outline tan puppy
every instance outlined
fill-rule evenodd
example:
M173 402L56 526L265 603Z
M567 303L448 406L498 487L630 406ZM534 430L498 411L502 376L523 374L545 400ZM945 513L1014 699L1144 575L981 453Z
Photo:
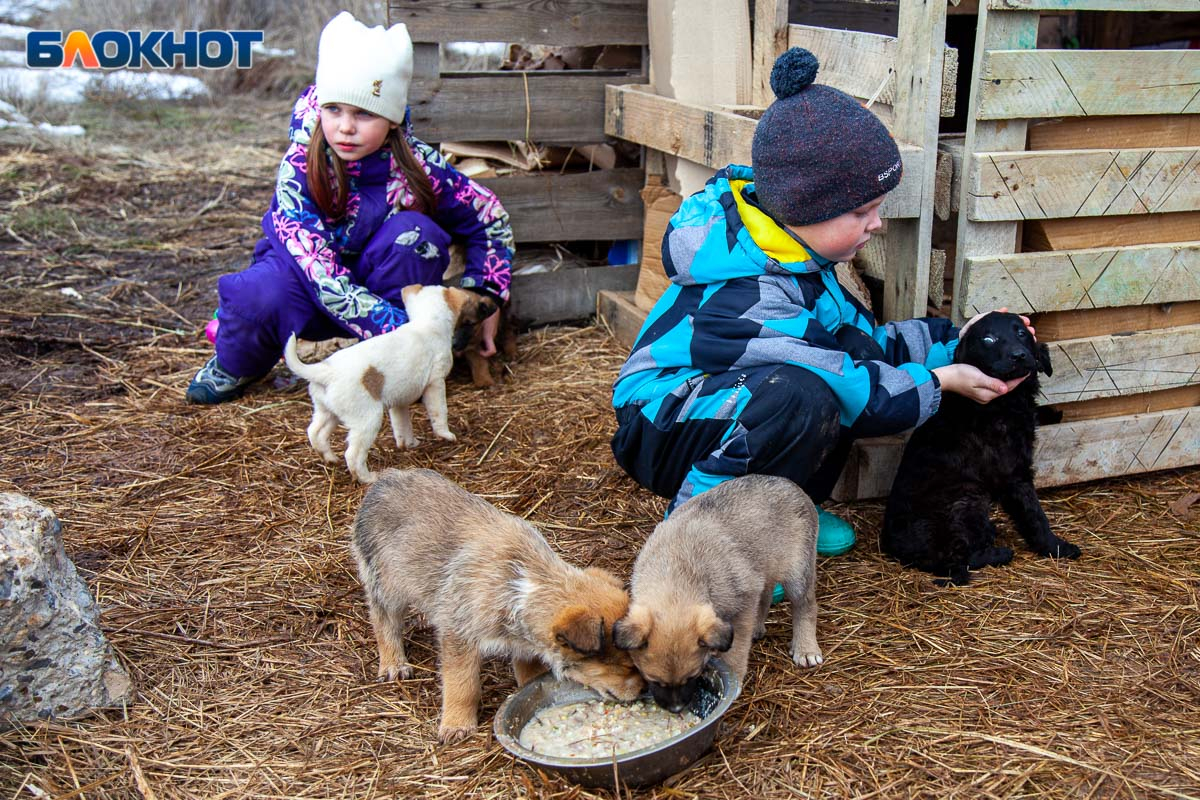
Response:
M345 458L349 471L363 484L376 479L367 464L367 455L380 430L383 409L387 407L397 448L417 446L418 440L412 430L410 405L420 399L425 406L435 435L453 442L455 437L448 427L445 381L453 362L452 337L459 319L477 323L497 310L494 302L487 297L456 288L410 285L400 292L410 321L394 330L335 352L319 363L306 364L298 358L295 333L288 339L284 359L292 372L309 381L309 391L313 404L313 416L307 432L311 446L330 464L338 461L328 441L339 420L348 429Z
M636 698L645 686L628 655L612 646L612 624L628 611L628 596L617 577L597 568L579 569L560 559L533 525L500 510L431 470L387 470L366 493L355 522L352 549L365 590L379 651L378 679L388 681L413 674L402 643L408 614L419 611L436 630L440 641L442 712L438 738L444 742L459 740L475 730L481 693L480 662L487 656L510 656L520 685L549 669L558 677L570 678L608 696L627 701Z
M686 708L696 690L697 680L710 656L719 655L740 680L746 672L751 641L765 634L765 619L776 583L781 583L792 608L793 632L791 654L796 665L815 666L824 661L816 637L815 561L816 557L817 513L811 500L795 483L782 477L751 475L730 480L685 502L653 530L634 563L630 612L613 627L616 646L629 651L659 705L674 712Z

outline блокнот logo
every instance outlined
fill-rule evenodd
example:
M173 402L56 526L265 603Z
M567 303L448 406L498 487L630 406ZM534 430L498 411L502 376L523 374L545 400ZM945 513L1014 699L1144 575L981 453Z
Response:
M170 68L176 66L213 69L235 66L241 70L252 65L251 50L253 44L264 42L264 32L244 30L233 31L213 30L176 32L159 30L145 32L133 31L102 30L90 35L76 29L64 35L62 31L30 31L26 36L26 66L33 68L71 67L78 61L84 69L117 69L131 67Z

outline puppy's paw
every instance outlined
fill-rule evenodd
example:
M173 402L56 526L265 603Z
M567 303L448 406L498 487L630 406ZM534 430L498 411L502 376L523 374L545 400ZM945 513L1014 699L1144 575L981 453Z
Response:
M803 667L816 667L823 663L824 659L822 652L819 650L806 652L793 652L793 660L795 665Z
M440 438L444 440L452 442L456 440L457 436L449 430L447 429L442 431L435 431L435 434Z
M1064 540L1058 539L1039 551L1040 555L1056 558L1077 559L1081 555L1081 551L1079 547Z
M456 725L449 725L443 722L439 727L438 739L441 744L451 744L465 739L472 735L476 730L476 726Z
M766 627L765 622L760 622L752 633L752 641L758 641L764 638L766 634Z
M393 682L399 679L408 679L412 677L414 673L413 668L407 663L401 664L381 665L378 674L377 681L383 683Z
M417 447L421 440L415 436L409 436L398 441L397 443L401 450L405 448L410 449Z

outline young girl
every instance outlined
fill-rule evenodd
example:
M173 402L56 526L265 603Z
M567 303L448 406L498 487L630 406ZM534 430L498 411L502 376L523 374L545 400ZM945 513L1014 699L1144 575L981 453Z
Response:
M686 199L670 222L662 246L664 266L672 283L652 310L613 388L618 428L611 444L617 461L639 484L671 500L668 510L725 481L751 472L790 477L818 504L829 498L855 438L895 433L920 425L938 410L942 391L958 392L983 404L1014 387L967 365L951 363L958 335L948 319L927 318L876 325L870 313L837 283L835 262L850 260L881 226L879 206L901 179L900 152L883 124L849 95L813 82L819 65L809 51L794 47L777 60L770 79L777 98L758 123L752 145L753 168L732 165L718 172L701 191ZM831 556L849 550L856 536L847 522L819 509L818 553Z
M399 294L406 284L441 284L452 240L464 242L465 266L461 287L491 295L500 305L508 299L513 239L508 217L493 193L454 170L436 150L412 136L406 106L412 71L412 45L404 24L368 28L344 11L326 25L319 42L316 83L303 92L294 107L288 149L278 170L274 198L262 224L264 236L256 245L250 267L219 279L215 353L187 387L187 400L209 405L234 399L276 364L290 334L317 341L347 335L364 339L390 331L408 321ZM484 323L483 356L494 354L495 315Z

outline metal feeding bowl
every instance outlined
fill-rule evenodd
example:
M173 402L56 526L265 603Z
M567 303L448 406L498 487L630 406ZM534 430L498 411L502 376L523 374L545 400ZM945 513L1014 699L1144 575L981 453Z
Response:
M702 720L696 726L651 746L612 757L595 759L548 756L520 745L519 736L524 727L539 711L555 706L600 699L599 693L574 682L555 679L551 674L545 674L527 684L505 700L495 716L494 729L497 740L513 755L530 764L558 774L570 781L587 787L616 788L618 784L630 787L642 787L658 783L688 766L711 748L720 719L740 693L740 683L724 663L712 659L701 676L698 690L688 709Z

